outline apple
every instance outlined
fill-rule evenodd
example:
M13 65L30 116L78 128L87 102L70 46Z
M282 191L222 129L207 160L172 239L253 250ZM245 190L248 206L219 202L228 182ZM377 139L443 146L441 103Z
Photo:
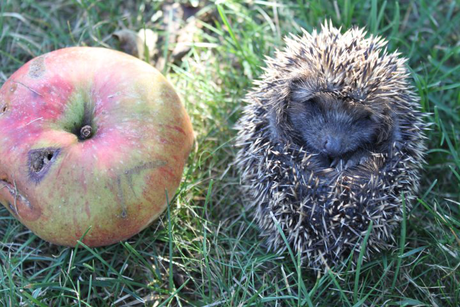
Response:
M0 202L19 220L42 239L59 245L72 246L86 233L83 242L92 247L107 245L129 238L145 228L165 210L168 199L172 198L181 181L183 170L193 142L193 132L190 120L178 96L169 82L154 68L141 60L120 52L104 48L75 47L57 50L38 57L25 64L4 83L0 90Z

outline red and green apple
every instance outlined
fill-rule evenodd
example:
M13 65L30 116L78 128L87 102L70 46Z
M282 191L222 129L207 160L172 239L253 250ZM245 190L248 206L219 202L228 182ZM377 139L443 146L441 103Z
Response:
M153 67L138 59L120 52L102 48L74 47L59 50L37 57L24 65L9 78L0 89L0 202L18 219L41 238L58 245L73 246L86 233L83 242L90 246L103 246L127 239L145 228L163 212L167 205L167 195L172 198L181 181L183 170L193 142L193 133L190 120L178 96L169 82Z

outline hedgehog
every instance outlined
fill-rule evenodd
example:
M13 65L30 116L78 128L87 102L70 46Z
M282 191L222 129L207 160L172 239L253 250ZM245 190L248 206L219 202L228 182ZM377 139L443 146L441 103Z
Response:
M419 182L421 166L424 162L424 132L427 126L424 122L425 113L421 111L419 100L410 81L405 59L399 53L387 51L387 41L378 36L368 35L363 28L354 27L343 33L330 22L324 22L320 31L314 30L310 33L304 30L301 36L292 35L286 38L284 49L276 51L273 58L267 57L263 74L246 96L243 113L237 125L238 134L236 143L238 150L235 163L240 174L245 206L252 213L269 250L281 252L288 247L300 254L301 262L314 269L323 269L350 261L354 267L363 246L364 261L368 261L375 252L396 247L394 233L416 198Z

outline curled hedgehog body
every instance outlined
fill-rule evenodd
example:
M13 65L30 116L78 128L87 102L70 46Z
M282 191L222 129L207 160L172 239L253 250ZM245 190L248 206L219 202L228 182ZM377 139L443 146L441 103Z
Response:
M373 251L394 246L393 230L399 225L403 215L404 202L408 211L418 188L420 166L423 162L425 126L417 98L409 81L404 59L397 53L387 53L386 41L379 37L371 36L367 38L364 29L353 28L341 34L339 29L325 23L320 32L304 33L302 37L287 37L285 50L276 51L275 58L267 58L265 72L247 97L247 104L238 125L237 145L239 150L236 163L240 172L247 208L253 212L270 249L281 250L287 248L279 229L283 232L290 245L311 268L325 268L325 264L338 264L351 255L352 263L359 253L366 233L371 229L365 254L367 260Z

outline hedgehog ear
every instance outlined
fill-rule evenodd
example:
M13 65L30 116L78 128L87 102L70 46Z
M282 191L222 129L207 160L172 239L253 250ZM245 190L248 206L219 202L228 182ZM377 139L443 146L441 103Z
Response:
M290 125L287 114L287 109L291 103L291 101L306 101L316 96L317 92L315 82L304 76L299 75L297 76L293 76L290 80L286 80L279 88L279 90L272 94L270 105L267 115L269 122L270 130L273 138L281 143L291 139L291 133L294 129Z
M292 129L290 126L287 113L287 109L289 105L290 101L290 90L289 93L285 92L282 94L277 96L270 104L271 106L268 111L267 114L270 129L273 139L279 142L283 142L290 139L289 133Z
M309 100L315 96L317 96L316 95L318 91L317 86L311 81L307 79L303 78L298 78L300 79L295 79L289 82L289 98L290 100L299 101L305 101Z

